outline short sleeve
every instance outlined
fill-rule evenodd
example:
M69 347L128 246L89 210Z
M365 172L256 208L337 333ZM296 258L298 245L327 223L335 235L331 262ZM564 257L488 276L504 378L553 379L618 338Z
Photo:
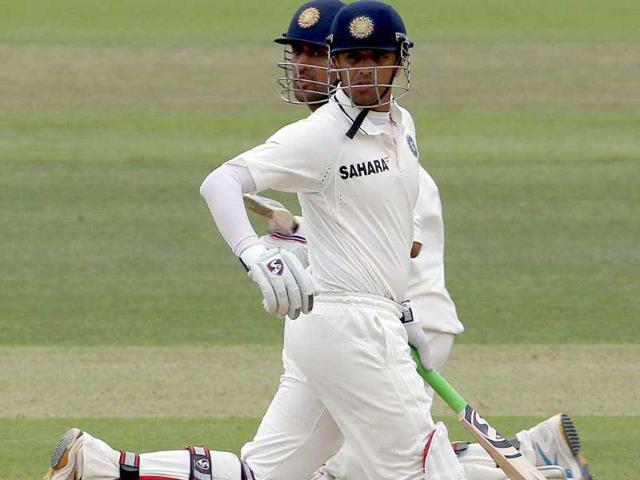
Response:
M326 120L310 118L288 125L277 132L263 144L239 155L227 163L246 166L249 170L256 184L257 191L272 189L285 192L311 193L320 191L334 162L337 158L339 146L335 136L331 135L332 129Z

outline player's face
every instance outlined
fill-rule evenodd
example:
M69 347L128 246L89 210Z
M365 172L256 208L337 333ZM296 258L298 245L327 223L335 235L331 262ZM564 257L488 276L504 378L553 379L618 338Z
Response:
M338 53L334 60L335 67L340 70L340 80L354 104L361 106L376 105L382 101L387 102L391 93L390 86L398 69L397 62L398 58L396 53L382 50L350 50Z
M293 64L294 92L297 100L304 103L321 101L327 98L328 73L327 72L327 48L307 43L302 42L291 45L291 64Z

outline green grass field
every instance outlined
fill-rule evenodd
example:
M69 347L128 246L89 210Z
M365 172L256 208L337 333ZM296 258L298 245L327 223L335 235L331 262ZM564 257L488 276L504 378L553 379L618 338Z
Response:
M195 441L235 452L251 436L278 382L282 324L262 313L259 296L216 231L198 192L200 181L221 162L265 139L278 127L306 113L279 101L275 80L281 51L269 41L284 30L297 2L102 0L7 1L0 2L0 480L36 479L46 471L49 452L65 428L78 424L122 449L174 449ZM448 285L466 326L446 372L455 386L507 434L561 410L574 414L593 470L604 480L635 479L640 438L640 245L640 32L640 8L636 1L404 0L392 3L403 13L417 45L413 55L413 90L405 103L417 120L422 162L439 184L445 210ZM185 365L206 366L208 382L185 376ZM294 198L276 195L294 209ZM435 413L450 419L442 403ZM451 420L454 436L465 436Z

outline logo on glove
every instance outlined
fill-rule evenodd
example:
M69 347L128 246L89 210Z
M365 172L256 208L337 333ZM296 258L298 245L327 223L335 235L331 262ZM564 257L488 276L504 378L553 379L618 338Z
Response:
M274 259L266 265L271 274L281 276L283 273L284 269L284 265L281 259Z
M203 459L198 460L196 463L196 467L200 470L205 472L209 470L210 465L208 459L203 458Z

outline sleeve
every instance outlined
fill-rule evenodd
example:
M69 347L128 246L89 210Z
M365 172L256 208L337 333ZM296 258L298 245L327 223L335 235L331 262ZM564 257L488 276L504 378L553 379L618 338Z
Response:
M288 125L276 133L263 144L239 155L228 162L229 164L243 166L248 168L254 180L258 192L267 189L272 189L285 192L302 193L319 192L322 188L336 157L336 136L329 133L334 129L327 128L326 122L319 121L312 116L304 120Z
M200 188L200 194L206 202L217 226L221 234L236 255L240 256L246 249L260 243L258 238L250 223L242 198L242 194L251 191L255 188L250 174L246 168L228 165L223 165L207 176Z

